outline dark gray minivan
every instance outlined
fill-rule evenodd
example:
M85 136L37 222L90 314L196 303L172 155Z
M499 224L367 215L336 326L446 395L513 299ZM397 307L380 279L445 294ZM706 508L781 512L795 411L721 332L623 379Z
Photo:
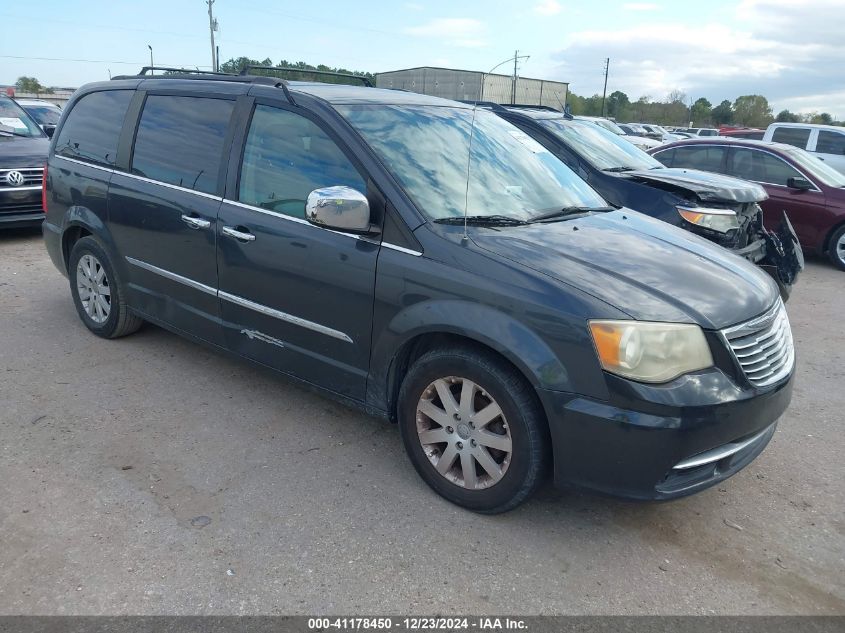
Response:
M408 455L423 479L444 498L479 512L502 512L524 501L552 469L555 481L637 499L667 499L693 493L728 477L752 461L766 446L791 398L794 356L789 322L774 281L750 263L695 235L630 210L609 208L596 192L533 139L496 115L467 105L400 91L281 81L270 77L186 74L163 77L138 76L83 86L68 105L51 144L46 180L44 236L51 259L69 277L71 294L84 325L100 337L115 338L134 332L144 320L255 361L398 423Z

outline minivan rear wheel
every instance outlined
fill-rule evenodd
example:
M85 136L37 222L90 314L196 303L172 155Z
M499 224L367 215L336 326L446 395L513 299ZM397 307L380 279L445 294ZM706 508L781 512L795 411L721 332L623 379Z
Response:
M833 264L842 270L845 270L845 225L842 225L832 236L829 244L828 253Z
M485 350L470 348L432 350L413 363L402 384L398 405L398 421L405 448L415 468L428 485L447 500L474 511L493 514L510 510L528 498L542 481L549 459L548 431L543 413L532 387L513 367Z
M125 294L111 260L105 250L93 237L87 236L77 241L72 248L68 264L68 269L71 292L78 313L85 326L93 333L104 338L116 338L130 334L138 330L144 321L130 312L125 302Z

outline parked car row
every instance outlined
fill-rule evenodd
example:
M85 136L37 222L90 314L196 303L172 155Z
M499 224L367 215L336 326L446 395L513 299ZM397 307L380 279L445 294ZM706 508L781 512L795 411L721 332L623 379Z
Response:
M757 211L763 188L723 176L666 169L601 122L548 116L548 111L463 104L404 91L197 73L151 78L143 74L84 86L71 99L52 141L44 183L44 241L54 265L69 278L70 293L83 324L105 339L132 334L145 320L277 370L354 406L397 422L407 454L422 478L443 498L479 512L505 512L526 499L551 471L556 482L638 499L671 499L710 487L746 466L765 448L791 398L795 358L790 326L777 283L738 249L753 245L774 258ZM632 203L667 222L624 206Z

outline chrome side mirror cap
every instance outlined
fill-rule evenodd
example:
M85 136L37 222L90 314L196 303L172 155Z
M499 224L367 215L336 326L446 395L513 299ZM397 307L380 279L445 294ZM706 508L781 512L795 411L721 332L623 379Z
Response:
M369 233L373 231L370 219L370 210L367 198L360 192L350 187L344 186L333 186L314 190L307 197L305 218L314 225L340 231L347 231L355 233Z

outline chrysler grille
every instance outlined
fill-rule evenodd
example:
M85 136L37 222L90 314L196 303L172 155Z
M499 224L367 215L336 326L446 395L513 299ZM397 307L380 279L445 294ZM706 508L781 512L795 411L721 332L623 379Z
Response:
M762 315L745 323L723 330L722 333L749 382L754 385L760 387L772 384L784 378L792 371L794 364L794 345L789 321L783 302L779 299L772 308Z

